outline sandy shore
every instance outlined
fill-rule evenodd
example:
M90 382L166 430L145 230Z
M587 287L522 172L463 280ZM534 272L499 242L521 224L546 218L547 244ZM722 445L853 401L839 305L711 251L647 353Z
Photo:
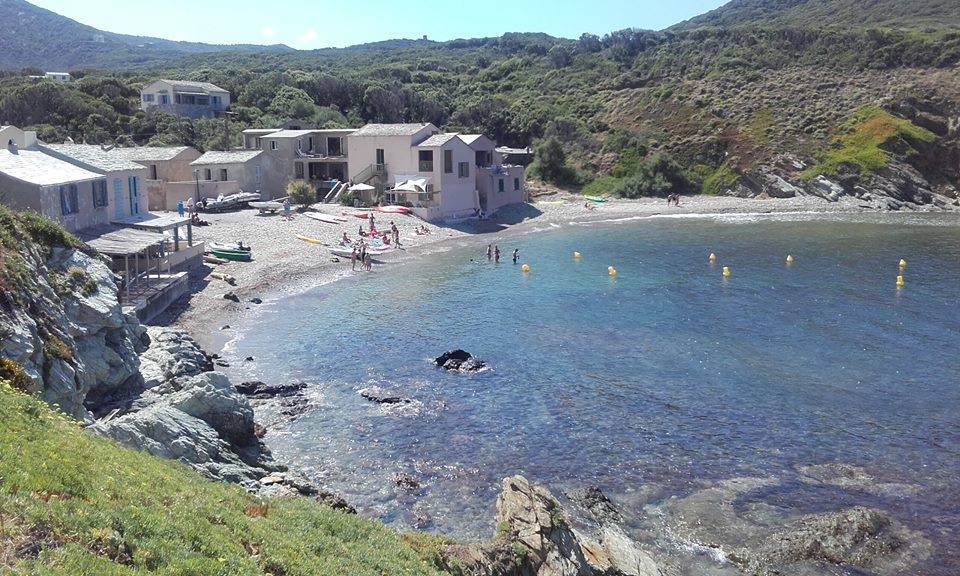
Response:
M323 223L295 213L293 220L286 220L280 215L261 215L254 209L236 212L202 215L212 225L194 228L194 238L208 242L234 242L240 239L253 248L253 261L244 263L234 262L213 266L208 264L192 278L193 294L156 319L153 323L179 326L187 330L208 350L217 350L221 341L220 328L243 315L253 298L275 298L346 277L372 273L352 270L349 259L334 259L326 248L297 239L297 235L312 237L334 245L345 231L353 239L365 221L351 216L343 225ZM400 231L401 248L382 258L386 265L413 259L432 247L445 242L475 241L479 244L496 243L502 238L552 224L561 224L672 214L758 213L789 212L874 212L859 206L854 198L832 203L815 197L764 200L706 196L684 198L680 207L667 206L664 199L617 200L595 205L594 211L586 209L582 198L565 194L538 197L534 203L515 206L502 210L492 219L447 226L428 224L413 216L375 213L377 227L383 229L393 220ZM231 285L210 275L213 271L226 273L236 278L236 285ZM356 211L329 204L321 210L334 215ZM424 223L431 233L420 236L413 231ZM241 299L237 304L222 297L230 291ZM385 264L374 264L373 274Z

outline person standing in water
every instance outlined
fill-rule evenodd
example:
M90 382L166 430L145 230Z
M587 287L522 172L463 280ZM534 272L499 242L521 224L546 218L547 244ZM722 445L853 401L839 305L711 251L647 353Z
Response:
M517 264L519 256L519 249L515 249L513 252L512 257L513 264Z
M352 248L351 258L352 270L355 271L356 269L357 257L357 253L356 246Z
M395 247L399 247L400 245L399 230L395 223L391 220L391 230L393 238L393 242Z
M492 259L493 254L492 249L492 244L488 244L488 246L486 252L486 256L488 260L488 261Z
M501 253L499 247L495 245L494 254L494 258L496 263L499 263Z

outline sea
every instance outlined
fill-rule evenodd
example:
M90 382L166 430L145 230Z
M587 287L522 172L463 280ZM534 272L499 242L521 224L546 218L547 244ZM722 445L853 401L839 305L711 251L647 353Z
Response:
M557 226L504 236L491 235L295 295L269 301L251 313L222 352L237 378L308 383L303 398L258 407L258 417L269 426L266 441L277 458L345 497L363 513L402 529L420 529L477 540L491 535L501 478L520 473L560 493L595 485L629 514L642 516L658 505L732 478L776 478L781 489L755 495L788 514L816 513L856 505L879 507L932 542L934 551L923 569L929 574L960 572L960 222L955 216L916 214L869 215L731 214L717 216L641 218ZM443 372L433 358L458 347L484 360L489 368L474 374ZM876 491L855 482L806 482L806 469L825 465L854 470L872 486L901 487ZM403 400L391 405L372 403L359 393L377 387ZM486 243L494 242L504 253L499 264L486 259ZM398 477L414 478L418 488L397 487Z

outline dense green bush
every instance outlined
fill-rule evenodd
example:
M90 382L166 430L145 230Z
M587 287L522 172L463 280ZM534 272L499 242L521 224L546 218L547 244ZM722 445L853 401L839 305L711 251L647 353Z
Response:
M290 198L291 202L298 205L305 206L315 203L317 200L317 194L315 188L308 182L304 180L292 180L287 186L286 192Z

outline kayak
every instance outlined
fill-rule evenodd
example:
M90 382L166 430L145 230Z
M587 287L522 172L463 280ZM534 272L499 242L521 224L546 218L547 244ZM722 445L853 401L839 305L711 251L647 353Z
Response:
M337 246L329 248L329 251L336 256L349 258L353 252L353 248L351 247ZM391 248L376 249L374 248L368 248L366 253L373 257L378 256L390 252Z
M347 222L347 218L321 213L315 213L305 212L304 216L321 222L333 224L339 224Z
M303 241L313 244L319 244L317 245L324 244L324 242L323 241L318 239L301 235L297 235L296 238Z
M377 211L385 213L390 213L407 214L411 213L411 209L407 207L394 205L377 207Z
M590 201L596 202L597 203L601 203L606 202L606 198L598 196L585 195L584 198Z
M227 260L238 261L250 261L252 255L250 251L238 250L210 249L214 256Z

